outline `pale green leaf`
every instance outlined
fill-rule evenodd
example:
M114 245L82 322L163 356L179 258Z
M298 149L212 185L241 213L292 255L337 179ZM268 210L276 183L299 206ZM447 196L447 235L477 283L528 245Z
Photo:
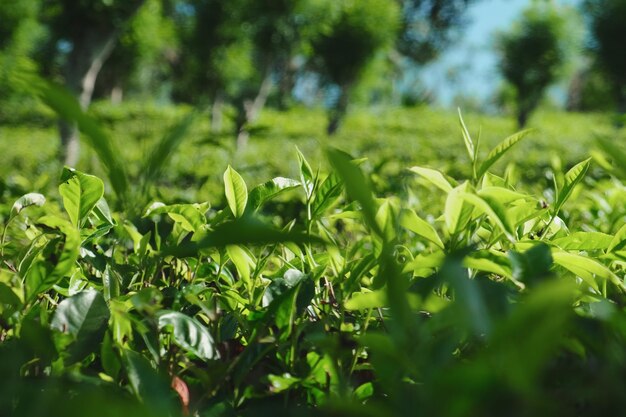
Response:
M467 182L466 182L453 189L451 189L447 196L444 211L444 217L448 232L451 236L462 230L469 221L472 215L473 207L464 200L462 196L467 192L469 186Z
M237 218L243 216L247 204L248 196L246 184L241 176L229 165L224 173L225 193L228 204L233 214Z
M446 179L442 173L436 170L422 167L415 166L408 169L411 171L419 175L433 184L448 194L453 188L449 181Z
M458 110L459 121L461 128L464 141L470 160L473 161L476 159L476 151L472 140L468 130L464 122L461 111L459 107Z
M46 199L42 194L36 193L28 193L18 199L13 205L11 209L9 220L13 218L19 214L22 210L30 206L41 206L45 203Z
M166 214L176 222L181 224L181 225L186 231L196 232L200 231L206 223L206 219L205 214L210 207L209 203L204 203L165 205L158 203L154 203L149 207L144 216L145 217L151 216L157 214Z
M418 235L423 237L443 249L444 245L434 227L429 223L418 216L414 210L407 209L402 211L400 218L400 225Z
M499 159L509 150L516 144L528 135L534 131L531 129L527 129L516 133L508 137L494 148L489 153L485 161L481 165L478 172L478 178L482 177L493 164Z
M463 193L461 196L464 200L472 204L479 210L488 216L505 234L510 241L515 242L515 231L507 217L505 207L496 200L478 196L479 195L468 193Z
M615 234L608 247L606 252L611 252L622 249L626 244L626 224L624 224Z
M610 247L613 237L610 235L598 232L577 232L567 236L552 240L550 243L564 250L592 251L593 250L604 250Z
M582 181L590 165L591 157L573 166L565 175L563 187L559 191L556 203L555 202L554 213L557 213L569 197L571 194L575 186Z
M301 185L300 182L289 178L277 177L268 181L253 188L250 192L248 198L249 203L248 204L249 209L256 210L266 202L275 197L283 192L293 189Z
M620 288L624 288L624 285L618 277L607 267L595 260L585 256L563 251L553 251L552 255L555 263L567 269L582 279L593 288L598 290L598 283L596 278L607 279Z

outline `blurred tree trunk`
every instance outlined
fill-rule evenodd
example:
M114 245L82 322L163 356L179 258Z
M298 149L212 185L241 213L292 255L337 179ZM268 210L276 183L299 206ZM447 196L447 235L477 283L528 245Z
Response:
M272 82L270 66L265 70L265 75L257 94L254 99L243 99L243 109L240 110L242 117L238 117L237 130L237 139L236 141L237 149L243 149L247 144L249 136L248 126L255 121L256 121L266 102L272 87Z
M67 88L76 95L83 111L87 109L91 101L97 77L104 63L113 50L118 36L117 30L106 34L94 33L75 42L67 60L65 71L65 83ZM59 129L61 144L59 157L64 164L70 166L75 166L78 161L80 152L79 134L76 124L61 120Z
M92 99L97 78L105 62L110 56L122 31L146 0L108 0L105 8L99 8L96 2L89 2L66 0L62 12L57 17L56 38L68 40L71 48L64 65L63 72L66 87L74 94L83 110L87 109ZM61 144L59 151L59 157L65 164L73 166L78 162L80 145L77 127L73 123L66 121L61 121L59 129Z
M349 101L349 94L351 89L351 85L345 85L340 88L341 89L339 97L337 103L333 109L329 113L329 120L327 128L327 133L330 137L335 134L340 126L347 112L348 105Z
M294 56L284 61L282 66L281 75L278 87L278 106L280 110L286 110L291 106L292 100L292 93L295 86L296 78L296 74L299 68L298 62Z

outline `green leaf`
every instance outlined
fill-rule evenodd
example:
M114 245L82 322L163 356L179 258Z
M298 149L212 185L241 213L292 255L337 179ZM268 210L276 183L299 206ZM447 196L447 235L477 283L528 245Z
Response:
M181 224L184 229L191 232L199 232L206 224L206 219L205 214L209 208L209 203L203 203L166 205L162 205L159 203L153 203L146 211L143 217L148 217L157 214L166 214L176 222Z
M624 289L625 287L621 280L607 267L595 260L582 255L572 253L563 251L553 251L552 255L555 263L565 268L584 280L588 284L597 291L600 289L596 278L607 279L620 288Z
M468 130L463 120L460 108L458 108L459 121L462 131L464 142L471 162L476 159L476 151L472 140Z
M430 275L435 269L441 266L445 258L445 253L442 251L438 251L428 254L420 254L416 256L413 260L405 264L403 268L403 272L415 272L426 271L427 273L421 276Z
M243 216L246 206L248 198L247 187L242 177L229 165L223 175L225 186L225 193L228 204L233 214L237 218Z
M485 197L481 197L475 194L465 193L460 196L465 200L474 205L478 209L489 217L505 234L510 241L515 242L515 231L508 218L505 207L495 199L489 199Z
M429 223L418 216L414 210L407 209L402 211L400 218L400 225L418 235L423 237L432 242L439 247L443 249L444 245L434 227Z
M226 251L230 259L235 266L239 275L249 288L250 282L250 278L251 270L254 266L254 261L250 254L242 247L238 245L226 245Z
M550 241L549 243L558 247L564 250L592 251L595 250L604 250L609 248L614 238L613 236L598 232L577 232L570 235Z
M485 161L481 165L478 171L478 178L481 178L495 162L499 159L516 144L524 138L529 134L533 132L533 129L527 129L516 133L508 137L494 148L489 153Z
M565 175L563 187L561 189L558 194L556 202L554 206L554 214L558 213L561 208L571 194L575 186L582 181L590 165L591 157L573 166Z
M614 138L600 137L598 139L598 143L602 148L606 154L610 156L613 161L613 166L619 173L622 179L626 178L626 152L620 146L616 145Z
M65 167L62 177L63 182L59 187L59 191L63 199L63 203L72 223L75 226L80 228L86 218L102 197L104 193L104 184L99 178Z
M172 333L173 340L177 345L201 359L208 360L217 359L221 358L219 352L216 348L216 344L208 329L195 319L179 312L173 311L163 310L157 313L159 331L168 330Z
M20 299L10 287L4 283L0 282L0 307L4 308L7 306L13 307L17 307L22 304ZM0 312L2 311L0 308Z
M46 199L42 194L36 193L28 193L18 199L13 205L10 212L9 220L13 219L16 216L24 209L31 206L37 206L41 207L45 203Z
M26 280L27 299L32 300L39 294L51 288L70 273L74 268L79 255L79 250L81 242L79 231L75 228L66 220L59 217L51 216L45 216L38 219L38 223L59 231L64 236L64 240L61 252L57 256L57 262L50 270L44 261L37 261L29 270Z
M263 307L266 307L266 315L275 319L274 321L277 326L282 329L287 328L286 335L290 334L295 318L303 313L305 308L310 305L311 301L315 295L315 285L310 276L295 269L289 269L284 273L283 277L275 278L272 281L266 288L263 294L262 303Z
M312 217L316 218L320 215L337 201L341 194L343 184L340 178L334 173L330 173L324 180L315 191L315 198L313 202L312 213Z
M624 224L615 234L608 247L606 252L611 252L622 249L626 244L626 224Z
M354 200L360 203L364 220L371 229L380 236L383 236L382 231L376 221L377 206L372 195L371 189L364 175L357 165L352 161L348 155L334 148L327 149L327 156L331 165L335 170L344 183L346 191L350 199Z
M308 201L313 194L315 186L315 178L312 170L309 164L304 156L298 148L296 147L297 156L299 161L299 165L301 178L301 183L305 191L306 196Z
M398 217L396 208L392 204L389 199L385 199L379 206L376 216L376 221L379 227L383 234L384 239L389 242L396 238L396 221Z
M157 415L168 415L174 411L173 404L171 400L172 396L169 383L166 378L155 370L147 359L138 353L128 350L123 350L123 360L125 369L128 376L128 381L134 393L142 402L153 409L158 411Z
M57 308L51 322L51 327L61 332L70 334L79 340L86 338L96 332L99 332L108 321L110 314L106 303L100 292L93 290L86 290L62 301Z
M381 290L362 292L358 292L353 294L350 299L347 300L344 305L347 310L356 310L361 311L373 308L383 307L387 305L387 292L385 288Z
M103 282L103 294L106 301L109 301L110 299L118 297L120 294L120 282L115 272L111 270L110 264L107 264L104 271L102 276Z
M505 254L494 250L482 250L478 251L473 251L464 258L463 262L463 266L476 270L496 274L503 277L512 278L512 273L510 264Z
M302 379L294 377L288 373L282 375L278 375L270 374L267 377L271 385L271 389L273 393L279 393L287 391L300 384L301 380Z
M448 194L453 188L449 181L446 179L442 173L438 171L433 169L415 166L408 169L419 175L433 184Z
M99 199L94 208L93 212L99 220L106 223L110 225L115 225L115 222L112 217L110 209L107 202L104 198Z
M266 202L280 194L286 191L299 187L301 184L300 182L292 179L281 177L277 177L253 188L250 192L248 198L248 209L256 210L262 206Z
M467 192L469 185L467 181L453 189L451 189L447 196L444 211L444 218L449 235L453 235L463 230L471 218L473 207L464 200L463 195Z
M496 186L487 186L478 191L477 194L482 198L489 201L495 201L501 204L508 204L520 200L524 199L528 199L528 196L511 190L510 189Z

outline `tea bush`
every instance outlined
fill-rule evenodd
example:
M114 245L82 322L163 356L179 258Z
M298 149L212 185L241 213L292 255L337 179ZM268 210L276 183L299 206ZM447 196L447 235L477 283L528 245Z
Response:
M626 189L622 183L625 152L610 141L599 142L605 152L572 164L549 161L534 178L549 172L549 181L531 184L520 170L531 164L523 161L532 131L519 131L495 145L486 130L481 140L464 126L453 128L432 113L431 129L454 130L464 154L447 153L446 142L424 149L422 164L406 163L404 152L388 171L381 168L390 152L413 146L391 136L387 147L366 139L369 129L355 146L376 146L380 161L361 160L325 143L317 151L294 150L293 162L274 161L281 175L254 186L237 171L244 155L233 158L234 168L226 164L224 151L213 148L219 157L221 192L195 202L155 199L179 183L184 159L171 159L174 170L148 183L150 192L137 193L140 182L109 189L99 177L65 167L56 190L43 186L12 201L3 198L0 285L0 414L10 416L177 416L317 415L374 416L619 415L625 387L626 291L624 268L626 257ZM267 154L255 155L260 164L277 149L271 131L280 127L278 114L268 116ZM149 150L156 156L180 139L172 134ZM497 164L509 150L517 162L502 173ZM114 168L104 157L97 169L113 179ZM399 130L410 123L408 118L391 116ZM151 170L132 172L143 182ZM312 164L304 156L311 153L321 158ZM282 131L303 129L294 122ZM97 135L86 119L82 125ZM355 117L349 124L366 123Z

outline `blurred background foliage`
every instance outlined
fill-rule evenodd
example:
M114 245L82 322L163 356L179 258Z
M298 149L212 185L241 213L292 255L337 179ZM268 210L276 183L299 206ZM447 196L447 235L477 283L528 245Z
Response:
M214 144L218 153L235 147L242 159L251 135L262 148L271 125L273 139L310 139L324 133L317 128L324 124L326 132L352 148L373 131L385 132L389 144L406 142L431 124L430 118L410 114L418 106L436 103L438 94L421 83L418 71L457 42L468 24L468 12L477 0L290 0L255 1L251 0L142 0L124 1L2 0L0 42L0 120L4 144L24 141L20 128L31 123L30 136L48 138L38 159L54 165L54 159L75 167L90 161L89 149L81 149L78 131L71 121L54 122L56 116L40 106L31 76L42 77L64 86L76 97L83 111L90 111L119 133L112 136L132 154L138 134L143 151L152 145L157 131L178 121L189 104L201 115L194 123L202 133L193 143ZM519 127L554 118L539 116L532 120L533 111L540 106L547 112L604 112L607 126L620 126L625 104L626 70L620 40L625 38L624 0L587 0L574 7L554 1L532 0L510 29L499 32L493 43L503 81L486 102L471 96L459 96L453 101L467 112L487 113L496 124L509 125L496 119L514 117ZM405 107L416 123L396 140L390 129L380 128L377 114L398 114L394 109ZM372 119L349 133L352 140L341 139L341 128L350 107L354 117ZM271 120L285 113L283 125L302 125L303 138L283 133ZM546 92L557 84L565 87L567 99L557 104ZM594 133L582 127L578 142L582 143ZM4 153L5 159L19 154L19 146ZM431 132L435 142L445 141L436 129ZM20 162L7 160L7 170ZM313 115L301 118L305 108ZM61 140L55 145L55 127Z

